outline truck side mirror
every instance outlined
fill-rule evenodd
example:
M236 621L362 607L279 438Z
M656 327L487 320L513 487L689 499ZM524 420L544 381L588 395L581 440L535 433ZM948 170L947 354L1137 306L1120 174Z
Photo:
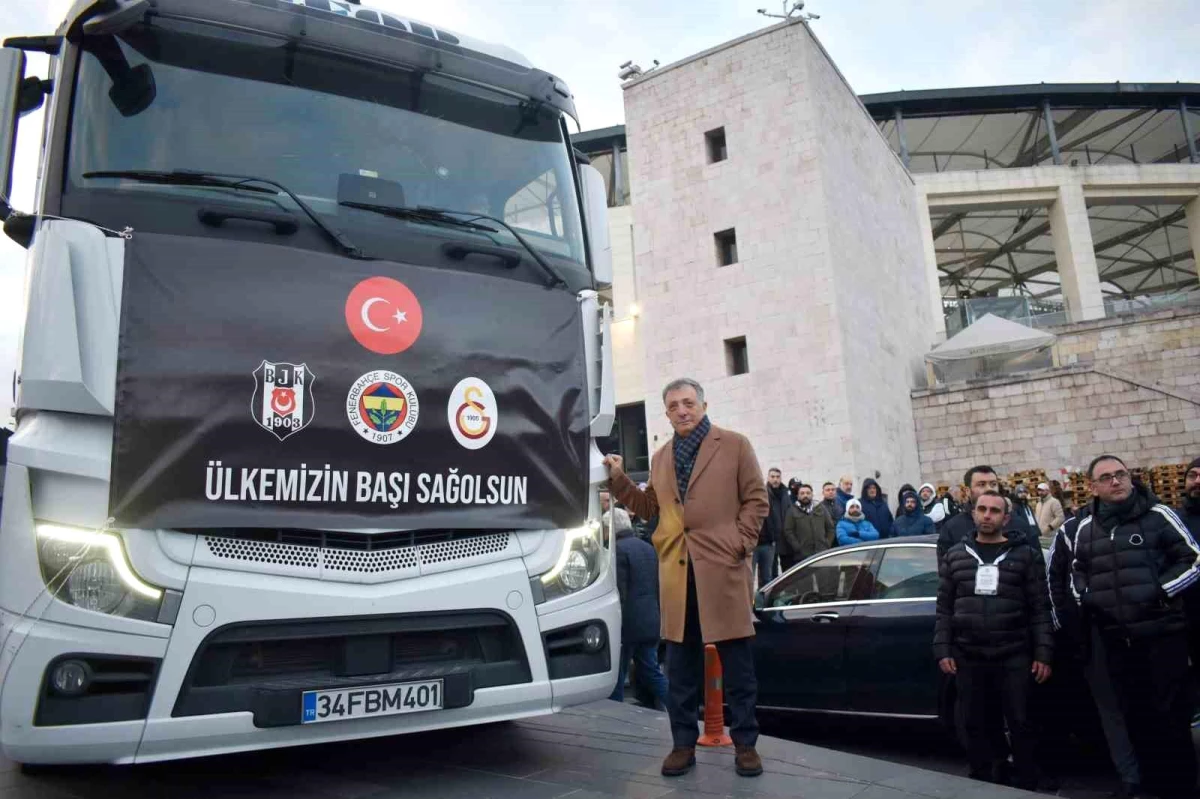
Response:
M11 192L12 172L14 164L18 121L25 67L25 56L22 51L4 47L0 52L0 218L7 218L12 210L8 200Z
M578 169L580 174L584 211L588 232L589 252L595 280L600 288L611 286L613 278L612 269L612 257L607 218L607 193L602 175L598 170L589 165L580 165Z

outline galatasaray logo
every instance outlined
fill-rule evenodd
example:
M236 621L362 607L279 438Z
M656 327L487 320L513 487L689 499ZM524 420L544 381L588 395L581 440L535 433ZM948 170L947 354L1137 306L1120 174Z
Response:
M460 445L468 449L475 450L481 449L491 441L496 431L498 420L498 409L494 393L482 379L469 377L460 381L451 392L447 408L449 425L455 438Z
M347 395L346 410L351 424L361 437L375 444L392 444L405 438L415 427L418 419L419 405L415 390L405 378L393 372L381 370L367 373L356 380Z
M255 387L251 402L251 413L256 423L273 434L281 441L307 426L312 420L315 410L312 394L314 376L305 364L279 363L268 362L264 360L254 372Z
M346 323L354 338L366 349L381 355L397 354L413 346L420 334L423 322L422 308L415 295L405 284L391 278L377 276L360 281L348 296L344 310Z

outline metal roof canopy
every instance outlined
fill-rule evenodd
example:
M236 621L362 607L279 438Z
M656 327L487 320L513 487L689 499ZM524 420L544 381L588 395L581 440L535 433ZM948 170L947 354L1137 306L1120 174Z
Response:
M1055 107L1086 108L1136 107L1177 108L1181 99L1187 99L1189 106L1200 108L1200 83L1123 83L1119 81L1111 84L1030 84L984 87L972 87L892 92L861 95L860 98L876 121L891 120L897 108L907 117L960 115L964 114L1006 112L1024 108L1040 108L1045 100Z
M1042 84L894 92L862 96L864 103L893 147L915 173L1014 168L1057 164L1102 165L1193 162L1200 144L1200 83L1116 83L1112 84ZM1045 208L942 211L931 216L944 297L1022 294L1044 302L1062 302L1061 287ZM1182 206L1148 201L1127 205L1089 203L1089 217L1104 294L1129 297L1191 289L1199 284Z

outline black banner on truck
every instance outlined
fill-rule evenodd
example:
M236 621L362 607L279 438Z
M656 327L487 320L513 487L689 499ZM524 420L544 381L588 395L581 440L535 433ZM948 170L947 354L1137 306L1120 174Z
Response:
M109 514L120 527L180 528L257 527L429 529L484 528L534 529L580 525L585 519L588 424L582 328L577 299L569 292L487 275L348 258L263 244L137 233L126 245Z

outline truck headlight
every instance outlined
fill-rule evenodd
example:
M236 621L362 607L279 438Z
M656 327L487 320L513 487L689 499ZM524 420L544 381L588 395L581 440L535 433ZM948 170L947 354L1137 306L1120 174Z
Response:
M581 527L566 531L563 548L554 567L540 577L545 597L548 600L574 593L592 584L599 577L602 570L604 549L601 543L601 524L594 520Z
M54 524L38 523L37 528L39 566L46 586L59 600L83 609L128 618L156 621L164 593L162 589L147 583L134 572L126 557L121 538L116 534Z

